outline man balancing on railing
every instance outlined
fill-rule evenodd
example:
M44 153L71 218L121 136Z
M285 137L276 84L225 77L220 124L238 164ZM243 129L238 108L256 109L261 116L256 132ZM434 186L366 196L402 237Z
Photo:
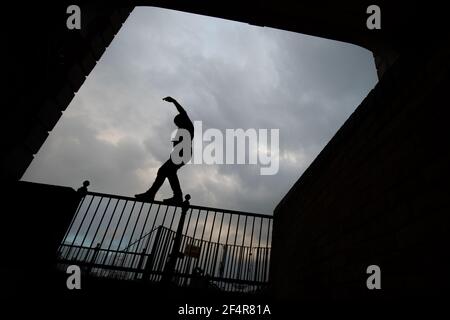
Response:
M172 151L169 159L159 168L155 181L148 191L135 195L135 199L146 201L153 201L156 194L166 178L168 179L173 192L173 197L163 200L165 203L177 205L183 203L182 193L178 177L177 176L177 170L180 168L190 160L192 155L192 140L194 136L194 126L183 107L173 98L169 96L163 99L163 100L174 104L177 109L179 114L174 117L174 124L178 127L173 144L173 151Z

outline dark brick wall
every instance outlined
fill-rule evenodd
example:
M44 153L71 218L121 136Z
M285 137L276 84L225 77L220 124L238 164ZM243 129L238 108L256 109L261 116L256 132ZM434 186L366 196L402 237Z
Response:
M72 188L20 181L9 185L2 193L4 200L2 204L2 229L0 233L0 242L2 246L0 264L0 273L3 277L2 289L6 296L13 296L27 294L37 297L52 285L54 279L57 248L61 242L78 206L80 198L76 191Z
M275 211L271 273L272 294L279 299L346 299L424 297L443 296L449 288L449 219L450 143L449 93L450 83L450 51L446 48L428 48L427 54L417 53L400 57L336 134L277 207ZM381 290L368 290L366 286L366 267L373 264L381 267Z
M19 180L38 151L70 102L115 36L131 11L132 7L113 5L105 2L73 1L60 1L56 3L43 3L25 4L17 2L3 6L2 31L4 43L2 53L2 59L7 86L3 99L0 132L3 138L0 143L2 154L0 158L0 176L2 180L15 181ZM67 7L72 4L78 4L81 9L81 30L68 30L66 26Z

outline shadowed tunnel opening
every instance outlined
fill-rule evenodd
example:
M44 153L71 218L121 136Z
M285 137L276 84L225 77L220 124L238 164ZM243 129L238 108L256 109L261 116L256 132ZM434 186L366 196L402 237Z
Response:
M7 73L10 79L3 130L2 176L13 183L6 197L14 211L5 215L5 232L1 234L3 244L17 239L4 253L12 263L2 266L2 274L7 274L6 292L19 290L41 294L40 288L54 288L54 296L66 292L64 273L54 273L55 254L79 200L73 188L87 177L95 190L117 194L123 199L149 185L159 164L166 159L170 146L153 142L169 131L172 115L159 100L166 95L176 96L191 113L193 120L205 120L205 128L250 127L278 127L287 134L280 135L285 161L278 175L261 179L257 167L193 166L183 168L182 186L193 195L193 203L267 213L278 203L274 213L273 240L270 256L270 296L279 299L306 299L331 300L345 298L370 301L402 297L443 297L448 286L448 227L448 182L447 122L448 53L449 33L444 10L438 6L410 5L382 2L382 30L371 32L365 25L367 3L352 1L345 7L340 3L308 2L258 2L258 6L232 1L212 6L202 1L140 1L139 2L251 23L255 37L221 19L226 26L191 24L168 15L143 19L172 31L177 37L160 37L159 29L151 28L131 37L121 37L132 26L139 30L140 7L126 20L133 8L84 3L88 18L81 32L68 32L64 22L67 2L49 6L39 3L29 10L21 10L19 1L10 13L21 13L21 23L17 23L17 14L5 14L4 20L13 27L7 38ZM368 51L361 51L370 67L357 67L359 59L346 50L354 47L331 41L336 47L347 46L336 65L330 55L337 48L321 47L320 39L307 46L298 44L298 35L253 25L276 27L353 43L372 50L380 80L365 98L376 79L369 83L357 72L371 70L374 62ZM141 293L150 291L134 282L93 282L101 291ZM69 241L79 244L75 251L93 260L96 246L89 229L80 240L69 232ZM366 268L376 264L383 273L382 291L368 291ZM129 229L123 228L118 240L110 237L115 247L125 249L119 241L133 241ZM27 277L30 261L38 262L32 266L49 277ZM215 44L198 54L185 50L189 43L200 49L202 43ZM135 253L123 252L114 256L125 265ZM366 86L358 98L344 94L358 86ZM30 164L25 180L48 182L43 184L18 181ZM149 54L145 45L150 38L158 41ZM308 54L321 62L300 64ZM119 47L136 41L130 53ZM161 228L161 237L170 238L171 231ZM80 248L84 238L93 249ZM322 78L317 70L334 71ZM245 56L239 48L259 53ZM147 75L129 74L133 67ZM343 104L346 114L333 114ZM243 253L250 246L244 236ZM104 256L106 248L100 247L97 255ZM157 117L148 117L149 105ZM142 101L129 101L129 97L140 97ZM276 184L277 178L291 185ZM186 253L198 252L195 245ZM16 248L28 248L25 255ZM198 183L183 183L187 178ZM112 272L119 276L124 269ZM255 101L259 109L250 108Z

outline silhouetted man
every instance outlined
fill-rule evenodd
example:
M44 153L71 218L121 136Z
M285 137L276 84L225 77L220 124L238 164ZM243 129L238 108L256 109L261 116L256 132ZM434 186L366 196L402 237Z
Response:
M173 198L165 199L164 202L172 204L181 204L183 200L182 193L178 177L177 176L177 170L183 166L187 162L188 162L191 156L191 148L189 148L189 154L183 154L183 150L181 150L178 155L184 158L181 160L177 159L172 151L171 157L159 168L156 179L150 189L144 193L136 194L135 198L139 200L150 201L154 200L154 197L166 178L168 179L173 192ZM190 147L194 136L194 126L183 107L173 98L169 96L162 100L173 103L178 110L179 114L174 117L174 122L178 129L176 136L179 140L173 140L174 152L177 145L183 142L183 138L190 138L189 145ZM185 134L186 132L188 136L182 134L178 134L181 128Z

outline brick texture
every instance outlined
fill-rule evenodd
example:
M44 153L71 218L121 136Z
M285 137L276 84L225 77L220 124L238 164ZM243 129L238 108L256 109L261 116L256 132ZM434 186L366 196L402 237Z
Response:
M449 287L449 251L446 245L449 241L450 211L448 199L450 175L449 140L450 136L448 90L450 84L449 49L441 48L430 52L400 57L335 135L276 208L274 222L273 247L270 272L271 292L275 298L283 300L322 299L364 299L368 298L391 299L411 297L441 297ZM371 291L366 288L366 267L373 264L381 267L381 290Z

